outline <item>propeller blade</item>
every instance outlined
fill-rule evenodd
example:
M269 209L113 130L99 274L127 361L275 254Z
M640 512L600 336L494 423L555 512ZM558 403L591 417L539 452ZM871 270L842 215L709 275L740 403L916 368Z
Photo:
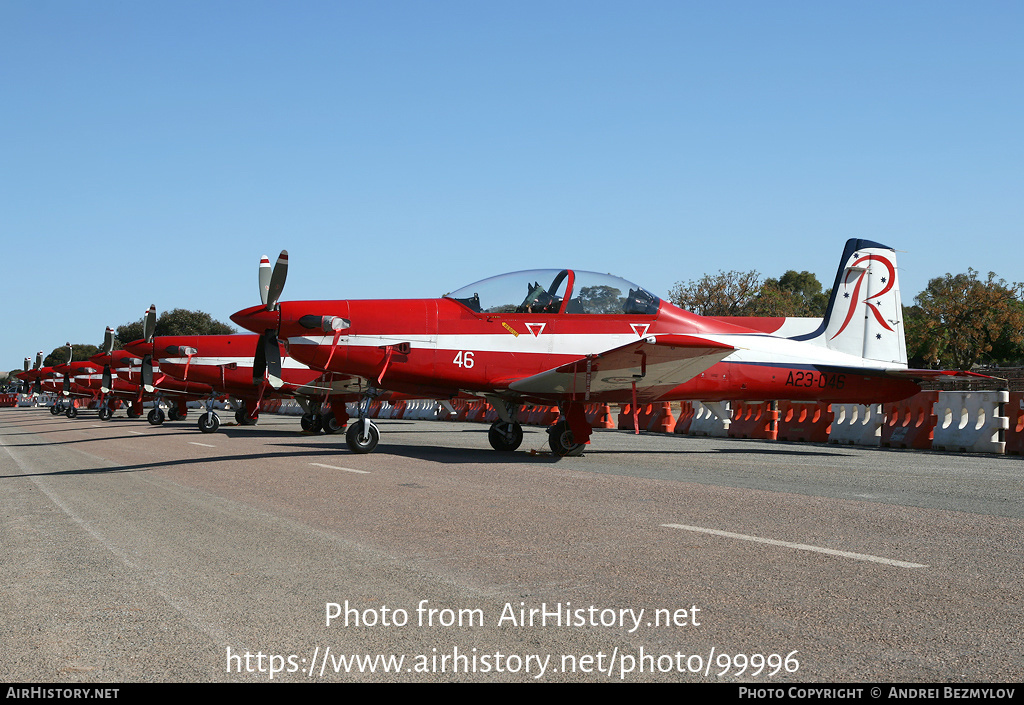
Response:
M147 342L152 343L155 334L156 320L156 309L155 304L150 306L145 315L144 324L144 337Z
M278 340L274 331L267 331L263 337L263 342L264 354L266 361L267 379L270 384L275 390L280 389L283 384L283 380L281 376L282 371L282 367L280 351Z
M106 329L104 336L103 350L104 354L109 355L113 350L113 344L114 332L112 328L108 326Z
M261 259L259 270L259 286L262 305L266 306L268 301L268 295L272 273L270 262L268 256L264 255Z
M70 394L71 385L70 370L63 377L63 385L62 387L64 395L67 396Z
M266 303L265 305L267 310L276 310L278 306L278 302L286 281L288 262L288 255L286 250L282 250L276 263L273 269L268 288Z
M43 359L43 355L42 351L37 353L34 369L39 369L42 365Z
M27 372L30 370L30 362L31 362L30 358L26 357L24 360L24 371Z
M142 386L146 392L151 393L154 391L153 382L153 373L152 356L147 354L142 358L141 373Z
M101 391L104 393L110 393L112 386L112 375L110 365L108 364L104 367L101 386Z
M262 385L265 379L266 371L267 367L264 340L262 334L257 341L256 348L254 352L253 375L253 381L254 385Z

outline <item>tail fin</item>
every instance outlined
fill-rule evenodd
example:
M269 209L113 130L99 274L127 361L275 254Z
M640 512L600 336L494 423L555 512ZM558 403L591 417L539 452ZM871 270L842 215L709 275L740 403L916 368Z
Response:
M907 367L907 359L901 300L897 272L895 251L891 248L869 240L849 239L846 244L833 287L827 311L821 327L813 333L795 338L841 352L884 363Z

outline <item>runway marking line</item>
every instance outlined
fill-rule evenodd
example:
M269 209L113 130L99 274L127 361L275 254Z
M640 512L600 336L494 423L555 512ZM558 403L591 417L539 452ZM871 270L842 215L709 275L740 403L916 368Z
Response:
M196 442L188 442L188 443L193 445L211 448L215 448L216 446L214 445Z
M337 470L355 473L364 474L372 474L368 471L361 470L342 467L329 465L318 463L310 463L310 465L328 469Z
M129 430L128 433L129 433L137 435L147 435L146 433L132 430Z
M895 560L882 557L832 549L816 546L783 541L707 528L676 524L663 524L662 527L680 529L725 537L815 552L858 560L873 562L904 568L927 568L927 565Z

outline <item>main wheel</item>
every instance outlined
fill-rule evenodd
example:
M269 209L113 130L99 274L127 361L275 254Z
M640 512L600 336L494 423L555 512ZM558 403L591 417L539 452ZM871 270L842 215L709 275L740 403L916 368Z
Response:
M105 421L109 421L112 417L112 410L107 407L101 407L98 412L99 419Z
M167 419L171 421L176 421L180 419L177 408L172 406L167 413Z
M50 413L55 416L60 414L61 411L59 406L56 403L50 406Z
M220 420L217 414L211 411L209 411L200 415L198 421L199 430L204 433L211 433L217 431L220 424Z
M322 428L322 420L320 416L316 414L303 414L300 420L301 430L319 434Z
M160 425L164 422L165 418L163 410L158 407L151 410L147 416L148 422L153 425Z
M379 441L379 432L376 426L368 420L363 421L350 424L346 433L346 441L350 449L355 453L365 454L374 450ZM369 437L364 441L360 438L362 427L364 423L368 425Z
M338 432L345 428L346 424L339 423L332 412L328 412L321 417L321 425L324 432L328 434L333 434Z
M522 428L520 424L515 422L503 422L499 420L493 423L489 428L488 438L493 450L509 452L516 450L521 445L524 436Z
M572 432L569 428L568 421L562 420L557 423L548 430L549 438L549 446L554 454L563 457L573 457L582 455L585 445L575 443Z

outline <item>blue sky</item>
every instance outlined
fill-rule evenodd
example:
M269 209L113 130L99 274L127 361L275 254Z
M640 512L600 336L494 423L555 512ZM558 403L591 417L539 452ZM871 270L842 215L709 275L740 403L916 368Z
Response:
M0 4L0 234L5 245L0 370L19 368L24 357L69 341L100 344L104 327L138 319L147 307L203 309L225 322L232 312L256 303L259 255L290 251L286 299L430 297L505 271L566 266L618 274L664 296L672 284L722 270L758 270L764 277L807 268L830 286L846 238L863 236L897 248L905 303L937 275L974 268L1013 281L1024 279L1020 249L1024 224L1024 4L1017 2L572 2L404 1L344 2L3 0Z

